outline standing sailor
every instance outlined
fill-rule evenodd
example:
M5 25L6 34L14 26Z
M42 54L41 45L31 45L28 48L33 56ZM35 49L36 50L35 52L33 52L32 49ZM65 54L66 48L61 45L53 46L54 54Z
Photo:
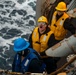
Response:
M53 33L48 26L48 22L46 17L45 16L41 16L40 18L39 16L38 23L38 27L35 27L29 39L29 41L31 45L32 48L42 55L44 55L44 53L43 52L47 49L54 45L55 43L55 38ZM46 70L48 74L56 70L57 68L56 59L55 61L54 57L45 57L47 58L43 58L44 63L45 61L46 66Z
M65 2L59 2L55 9L56 9L56 10L53 15L52 20L50 27L53 32L54 32L55 38L57 41L58 42L59 42L64 39L67 34L68 30L69 31L73 34L75 34L75 28L71 23L69 17L70 16L66 13L67 9Z

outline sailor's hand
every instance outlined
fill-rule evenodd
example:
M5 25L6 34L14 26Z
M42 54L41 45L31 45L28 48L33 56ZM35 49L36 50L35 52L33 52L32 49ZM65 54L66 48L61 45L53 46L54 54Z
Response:
M76 34L73 35L76 37Z
M74 7L73 12L76 13L76 8L75 9Z
M48 58L48 57L45 52L46 51L44 51L40 53L41 58Z
M40 53L41 56L46 56L46 55L45 51L41 52Z

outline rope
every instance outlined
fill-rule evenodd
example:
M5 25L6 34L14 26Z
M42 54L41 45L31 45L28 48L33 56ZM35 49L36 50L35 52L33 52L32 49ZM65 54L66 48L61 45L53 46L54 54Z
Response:
M11 72L7 70L0 70L0 74L4 73L7 74L18 75L24 75L22 73L16 72Z
M66 63L60 68L54 72L53 72L49 75L55 75L61 72L63 72L64 68L65 68L75 60L76 60L76 56L74 57L70 60L70 61Z
M76 68L76 67L72 67L74 68L70 68L70 69L64 72L68 73Z
M42 15L46 16L46 18L50 9L50 5L51 7L50 2L49 0L48 1L46 0L45 1L42 5L41 11Z

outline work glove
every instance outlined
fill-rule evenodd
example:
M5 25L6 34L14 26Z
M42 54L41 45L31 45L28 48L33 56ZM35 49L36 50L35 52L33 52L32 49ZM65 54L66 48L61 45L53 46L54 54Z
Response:
M40 53L41 56L46 56L46 55L45 51L41 52Z

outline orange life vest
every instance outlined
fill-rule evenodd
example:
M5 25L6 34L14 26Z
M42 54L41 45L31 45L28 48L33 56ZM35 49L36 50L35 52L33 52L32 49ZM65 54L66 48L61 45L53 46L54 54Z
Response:
M53 16L51 26L50 27L53 32L54 32L55 38L56 40L60 40L64 39L65 35L67 34L67 30L66 29L65 30L63 26L64 22L66 19L66 18L70 17L65 13L61 16L63 17L60 17L56 22L56 19L57 11L55 11Z
M36 27L33 32L32 35L32 40L33 50L34 48L37 52L41 53L39 52L42 52L48 48L48 45L47 44L50 37L53 32L51 31L47 32L49 33L43 34L41 35L39 39L39 36L38 27Z

